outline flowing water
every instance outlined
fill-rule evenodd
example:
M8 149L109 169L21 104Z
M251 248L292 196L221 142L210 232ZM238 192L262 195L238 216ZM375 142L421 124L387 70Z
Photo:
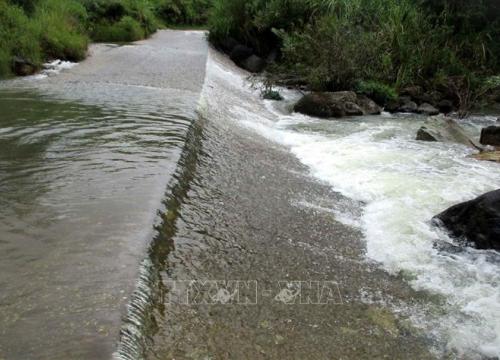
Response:
M67 70L58 74L54 69L30 78L3 82L0 86L0 359L109 359L114 350L127 300L135 287L138 265L150 241L167 184L172 177L189 129L196 117L195 112L204 77L207 46L202 32L167 32L159 32L153 39L126 46L95 45L88 60L72 67L62 63Z
M424 311L412 316L415 325L424 329L441 343L439 353L451 353L463 358L500 357L500 256L497 252L468 249L458 253L448 253L435 248L436 243L454 243L447 235L431 225L430 218L453 205L473 198L500 187L500 164L476 161L468 156L474 152L463 145L421 142L414 139L425 118L421 116L387 114L341 120L322 120L290 112L293 104L301 95L281 88L286 98L284 103L265 101L264 106L255 104L258 93L250 88L244 76L217 61L211 61L209 68L226 88L226 94L238 94L226 110L236 122L275 142L285 145L308 168L311 175L325 183L348 198L360 202L358 207L339 202L328 208L340 222L361 230L366 244L366 259L378 262L389 273L402 275L414 288L443 296L445 302L436 313ZM460 122L472 137L479 138L481 128L495 123L498 116L473 116ZM318 204L308 203L303 205L317 208Z
M110 359L136 359L283 358L312 359L335 358L440 358L479 359L500 357L500 262L498 253L471 249L450 253L434 247L436 241L449 243L453 240L429 224L432 216L454 204L474 197L500 186L500 165L469 159L470 150L460 145L418 142L413 139L424 118L416 116L376 116L333 121L309 118L289 111L300 95L282 88L285 102L262 101L244 73L211 50L205 75L207 45L202 32L162 31L147 41L124 46L94 45L90 58L81 64L53 63L45 73L26 79L3 82L0 86L0 359ZM260 298L258 306L180 306L169 301L169 280L236 279L255 280L269 288L279 280L335 280L343 300L336 307L290 306ZM495 117L480 116L461 121L470 134L477 137L482 126L493 124Z

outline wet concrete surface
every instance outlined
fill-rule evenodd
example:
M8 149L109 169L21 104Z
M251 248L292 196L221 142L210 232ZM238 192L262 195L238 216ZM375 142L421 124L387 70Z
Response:
M309 176L307 170L285 148L275 144L240 126L228 116L223 115L224 109L209 102L200 124L201 131L195 164L175 216L165 212L163 231L168 235L159 241L169 248L157 269L162 291L153 316L155 325L151 332L152 339L144 357L150 359L428 359L436 358L429 350L431 341L411 326L406 315L395 313L393 304L409 308L427 303L426 295L413 291L400 277L392 276L379 269L378 265L365 261L362 233L336 221L331 212L319 210L336 203L349 201ZM335 284L326 304L317 304L312 291L312 304L301 304L300 297L282 298L283 283L291 281L318 282L322 284ZM240 304L217 290L231 288L223 281L237 280L256 284L256 304ZM193 292L179 291L178 286L194 280L198 289ZM207 77L205 88L217 89L218 83ZM253 299L254 288L244 288L245 299ZM315 203L317 208L300 206L301 203ZM218 281L216 289L206 285Z

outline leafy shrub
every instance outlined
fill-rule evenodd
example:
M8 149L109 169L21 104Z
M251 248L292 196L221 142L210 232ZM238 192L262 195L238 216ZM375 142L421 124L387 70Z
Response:
M356 91L367 96L373 100L380 105L384 105L393 100L396 100L398 96L396 90L392 87L376 81L359 81L356 85Z
M281 94L278 91L270 89L265 89L261 94L261 95L264 99L271 100L279 101L283 100L283 98Z
M154 9L153 3L147 0L85 0L84 4L89 15L88 27L91 35L94 40L99 41L122 42L135 41L150 35L157 29L157 20L153 11Z
M110 24L106 23L96 25L94 32L94 39L97 41L124 42L129 42L138 40L144 37L144 31L141 26L136 20L129 16L125 16L119 21L115 23Z
M156 0L155 7L155 12L161 21L169 25L204 25L208 20L208 15L211 4L211 0Z
M46 58L55 58L74 61L80 60L84 58L88 44L88 38L85 34L85 30L84 25L87 19L87 14L85 9L79 2L72 0L43 0L34 12L34 22L40 29L40 40L42 48Z
M439 89L446 93L454 92L458 102L464 93L474 94L481 85L481 79L498 74L500 69L500 3L496 0L304 0L214 0L214 8L209 19L210 41L217 46L222 46L229 37L250 46L262 54L269 50L266 44L280 49L277 65L269 68L273 79L304 84L315 90L337 90L354 89L360 81L368 82L374 95L385 98L394 94L385 93L387 89L373 84L384 84L397 89L411 85L419 85L428 90Z
M8 4L7 2L0 0L0 76L7 76L11 71L13 57L17 56L27 60L40 67L43 58L39 42L39 28L33 24L20 7Z

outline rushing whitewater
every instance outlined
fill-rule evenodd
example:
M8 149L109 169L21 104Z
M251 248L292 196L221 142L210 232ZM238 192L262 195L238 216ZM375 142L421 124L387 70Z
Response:
M402 275L415 288L439 295L439 311L424 309L406 309L416 324L437 340L439 353L451 353L469 358L480 358L484 356L500 356L500 256L497 252L469 249L461 253L445 253L435 248L436 241L453 242L447 235L432 226L429 221L434 215L459 202L471 199L485 192L498 188L500 181L500 165L468 158L472 150L460 145L415 141L415 135L425 118L414 115L384 115L340 120L321 120L290 112L292 105L300 95L282 88L285 102L261 101L257 90L251 88L245 74L229 68L212 55L207 69L225 88L220 92L229 108L225 109L235 121L274 141L286 145L295 156L308 167L313 176L360 204L360 208L342 203L329 210L343 223L361 228L366 240L366 261L376 261L390 273ZM479 116L463 120L462 124L472 136L478 137L481 127L494 123L495 117Z

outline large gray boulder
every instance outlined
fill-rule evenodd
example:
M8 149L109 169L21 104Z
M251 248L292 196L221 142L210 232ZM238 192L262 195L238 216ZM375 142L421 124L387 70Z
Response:
M433 218L434 223L447 229L451 236L459 240L465 240L465 245L472 244L479 249L492 249L500 251L500 190L496 190L485 194L473 200L456 205L450 208Z
M409 99L404 99L402 102L402 103L398 110L399 112L408 113L417 113L418 111L418 105L413 101Z
M481 134L480 143L484 145L490 145L499 147L500 145L500 126L488 126L490 127L483 128Z
M470 138L468 136L463 128L454 120L443 115L439 115L437 116L429 117L425 122L423 126L418 130L416 140L427 141L458 143L477 149L482 150L481 146L476 142Z
M373 101L363 96L359 96L355 93L350 91L341 91L337 92L316 92L310 93L304 96L298 101L294 107L294 111L308 115L323 118L338 118L346 116L355 116L373 114L378 114L382 111Z

